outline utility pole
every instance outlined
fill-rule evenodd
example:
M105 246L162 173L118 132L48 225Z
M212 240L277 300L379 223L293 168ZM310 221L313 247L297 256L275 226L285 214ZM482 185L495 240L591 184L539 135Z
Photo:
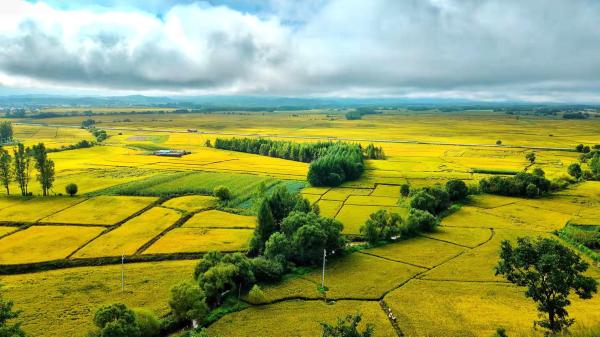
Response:
M326 249L323 249L323 257L322 274L322 288L324 291L325 287L324 282L325 275L326 257Z

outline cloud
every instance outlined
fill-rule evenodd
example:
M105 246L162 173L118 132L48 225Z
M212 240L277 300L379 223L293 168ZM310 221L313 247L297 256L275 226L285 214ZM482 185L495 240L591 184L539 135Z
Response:
M600 28L596 21L600 14L600 3L593 0L481 0L313 0L309 1L273 0L266 2L227 0L204 2L179 1L174 5L159 0L146 2L145 7L122 8L109 1L94 2L102 9L90 6L91 1L84 2L85 6L61 8L43 2L31 3L18 0L7 0L0 3L0 82L12 86L63 87L132 92L199 93L231 93L306 96L313 95L360 96L455 97L481 99L568 100L600 101L596 93L600 87Z

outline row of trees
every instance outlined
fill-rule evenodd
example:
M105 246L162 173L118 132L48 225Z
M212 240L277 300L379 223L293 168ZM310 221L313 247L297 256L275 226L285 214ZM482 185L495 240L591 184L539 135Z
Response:
M532 171L533 173L520 172L513 176L494 176L480 180L479 185L480 190L485 193L509 196L536 198L549 192L551 188L551 182L544 177L544 172L540 169Z
M310 163L307 179L314 186L338 186L344 182L358 179L364 171L363 159L385 159L385 154L382 148L369 144L364 150L360 144L353 144L342 142L326 142L300 143L285 141L280 141L258 138L239 138L225 139L217 138L214 143L215 148L256 154ZM210 147L210 141L205 144Z
M25 196L29 195L28 187L30 179L32 162L37 172L36 177L42 188L43 195L47 196L54 183L55 175L54 162L48 158L48 152L44 144L40 143L31 147L26 147L20 143L13 149L13 157L6 149L0 148L0 181L5 188L7 193L10 194L10 182L15 181L18 185L22 195Z

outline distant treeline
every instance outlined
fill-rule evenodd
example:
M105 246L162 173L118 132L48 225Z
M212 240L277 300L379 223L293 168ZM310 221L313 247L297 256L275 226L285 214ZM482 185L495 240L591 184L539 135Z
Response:
M217 138L214 144L215 148L261 155L308 163L311 163L308 174L308 181L314 186L337 186L344 182L358 179L364 171L363 159L384 159L385 155L382 148L370 144L364 149L358 144L354 144L343 142L325 142L303 143L284 141L280 141L258 138L239 138L225 139Z
M377 114L381 114L381 112L373 109L371 108L367 108L363 107L361 108L357 108L346 113L345 116L347 120L358 120L362 119L362 116L365 115Z

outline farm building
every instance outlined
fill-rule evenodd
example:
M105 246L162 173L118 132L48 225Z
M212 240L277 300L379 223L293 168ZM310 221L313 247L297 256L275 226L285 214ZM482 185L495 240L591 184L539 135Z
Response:
M158 150L154 151L154 155L160 156L177 157L181 157L188 154L191 154L191 152L184 150L174 150L171 149L167 150Z

